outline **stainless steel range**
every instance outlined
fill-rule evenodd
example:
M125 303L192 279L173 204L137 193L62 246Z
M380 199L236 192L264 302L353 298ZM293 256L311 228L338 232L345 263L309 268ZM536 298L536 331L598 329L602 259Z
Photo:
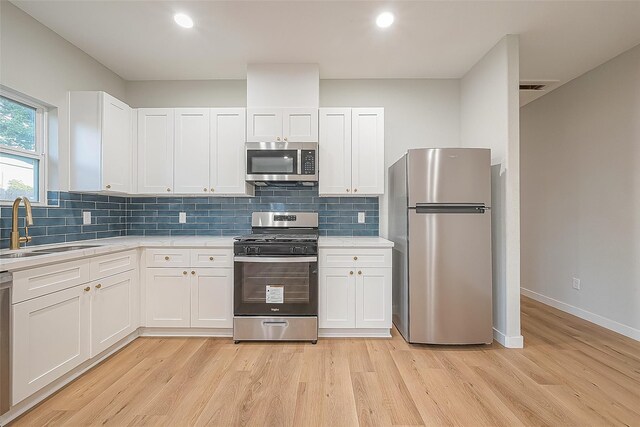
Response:
M309 212L296 213L288 212L254 212L252 216L252 234L236 237L234 247L234 339L236 343L247 340L306 341L317 342L318 328L317 316L318 312L318 214Z

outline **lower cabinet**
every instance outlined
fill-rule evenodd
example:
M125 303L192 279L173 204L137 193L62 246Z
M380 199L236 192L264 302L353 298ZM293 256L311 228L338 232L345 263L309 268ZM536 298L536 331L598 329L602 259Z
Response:
M356 328L356 319L355 315L356 309L356 279L352 268L320 268L319 275L319 328Z
M146 284L146 327L192 327L215 328L233 328L233 280L231 268L147 268L145 280Z

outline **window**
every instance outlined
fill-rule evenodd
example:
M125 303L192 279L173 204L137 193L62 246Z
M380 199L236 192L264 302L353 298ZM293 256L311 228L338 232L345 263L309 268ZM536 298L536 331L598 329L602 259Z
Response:
M34 202L46 203L45 176L45 132L44 128L45 120L45 109L41 106L16 96L3 93L0 96L0 202L13 201L16 197L25 196Z

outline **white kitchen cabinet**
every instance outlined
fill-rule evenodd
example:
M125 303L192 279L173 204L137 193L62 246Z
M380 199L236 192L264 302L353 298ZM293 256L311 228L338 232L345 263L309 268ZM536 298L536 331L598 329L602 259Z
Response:
M174 110L175 122L174 163L174 192L192 194L209 193L210 157L210 134L209 130L210 122L210 108L178 108Z
M247 142L314 142L318 141L318 110L313 108L293 108L289 109L277 108L254 108L247 110L247 131L246 138Z
M319 277L319 328L356 328L356 289L355 282L356 280L353 268L320 268Z
M232 269L228 268L198 268L191 271L191 327L226 328L233 328L233 282Z
M173 192L174 156L174 110L169 108L144 108L138 109L137 126L137 174L138 178L137 191L142 194L167 194Z
M246 183L245 147L246 135L246 110L242 108L217 108L210 111L210 161L210 177L209 181L210 191L213 195L254 195L254 187Z
M133 142L132 109L125 103L104 92L98 91L69 92L70 181L70 191L79 191L129 193L132 191L133 157L134 146Z
M81 285L15 304L12 308L13 339L12 402L16 404L87 360L90 354L90 286Z
M338 329L343 328L389 330L392 324L392 283L391 248L321 248L319 255L319 329Z
M136 316L137 300L136 296L137 278L138 271L130 270L92 282L88 286L92 288L91 297L91 358L102 352L137 329Z
M321 108L319 114L320 118L319 159L319 195L324 196L342 196L346 195L363 196L380 195L384 193L384 108Z
M190 275L187 268L147 268L145 273L146 299L146 327L190 327Z

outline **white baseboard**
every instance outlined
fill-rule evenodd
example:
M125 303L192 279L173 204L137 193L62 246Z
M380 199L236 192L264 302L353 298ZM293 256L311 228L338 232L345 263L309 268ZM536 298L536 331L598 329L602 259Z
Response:
M322 338L390 338L391 336L389 328L320 328L317 335Z
M233 336L233 328L169 328L146 327L140 327L140 336L147 337L223 337L228 338Z
M514 336L507 336L498 330L494 328L493 331L494 339L503 346L507 348L524 348L524 339L522 335Z
M636 340L640 341L640 330L605 317L574 306L546 296L531 290L525 288L521 288L521 294L537 301L595 324L625 336Z

